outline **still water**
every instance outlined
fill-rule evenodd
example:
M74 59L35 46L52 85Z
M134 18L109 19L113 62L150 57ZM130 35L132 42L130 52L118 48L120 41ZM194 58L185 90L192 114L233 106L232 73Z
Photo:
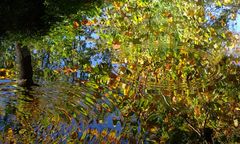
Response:
M29 89L24 89L17 86L13 80L2 79L0 82L0 143L67 143L71 142L76 143L85 143L114 142L126 143L130 142L124 137L123 130L126 126L126 122L111 98L99 95L98 92L93 89L82 86L76 86L61 82L45 82L40 86ZM137 127L138 131L140 131L140 125L135 116L133 114L131 122L138 126ZM131 127L130 129L128 134L131 134Z

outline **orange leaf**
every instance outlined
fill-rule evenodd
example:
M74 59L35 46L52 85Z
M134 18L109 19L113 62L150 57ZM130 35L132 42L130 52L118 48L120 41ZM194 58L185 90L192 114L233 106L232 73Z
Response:
M101 133L102 138L103 137L107 136L108 133L107 130L103 130Z
M76 30L79 26L79 25L78 21L74 21L73 24L73 26Z
M200 116L201 112L200 111L200 107L199 106L195 106L194 109L194 113L198 118Z
M120 2L114 2L113 4L116 9L119 10L121 6Z
M83 25L90 26L94 24L96 22L92 21L86 19L82 21L81 24Z
M166 64L166 70L170 70L171 68L171 64Z
M63 69L64 74L68 74L73 73L77 71L77 69L66 67Z
M215 20L216 18L216 16L212 15L210 17L211 20Z
M112 45L113 49L119 49L121 47L121 43L119 41L115 41L111 44L114 44Z
M126 34L124 35L128 36L132 36L134 34L130 31L128 31L124 33Z
M163 13L163 16L168 17L168 18L173 16L172 15L171 13L166 11L166 12Z

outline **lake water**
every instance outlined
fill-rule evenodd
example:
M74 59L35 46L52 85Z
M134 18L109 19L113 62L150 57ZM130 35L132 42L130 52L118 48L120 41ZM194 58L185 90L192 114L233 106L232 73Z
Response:
M24 89L17 86L14 81L3 79L0 82L0 143L2 142L35 143L63 143L72 142L76 143L79 142L88 143L111 142L129 143L128 136L123 133L123 129L127 127L126 121L114 103L114 100L105 96L98 95L96 90L82 86L75 86L68 83L54 82L46 82L38 87L34 87L30 90ZM139 132L141 128L139 122L133 114L132 117L131 123L136 126ZM132 136L134 140L134 131L130 127L128 135Z

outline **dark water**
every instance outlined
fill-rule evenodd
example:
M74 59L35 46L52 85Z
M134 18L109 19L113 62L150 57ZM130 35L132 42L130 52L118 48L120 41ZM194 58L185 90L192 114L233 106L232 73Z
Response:
M30 91L17 86L14 81L8 80L0 80L0 142L9 143L13 142L22 143L63 143L72 142L76 143L79 142L88 143L111 142L116 143L114 142L127 143L128 141L123 134L123 130L126 126L125 120L114 103L114 100L105 96L100 95L94 88L89 88L82 86L75 86L67 83L55 82L46 82L38 87L33 87ZM132 121L138 122L133 115ZM140 127L138 124L138 131L140 131Z

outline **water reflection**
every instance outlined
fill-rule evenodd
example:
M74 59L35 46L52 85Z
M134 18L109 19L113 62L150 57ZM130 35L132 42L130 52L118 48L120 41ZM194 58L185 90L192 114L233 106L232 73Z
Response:
M127 143L128 141L122 135L123 129L126 125L123 117L112 101L105 97L100 95L97 91L92 88L87 88L83 86L73 86L66 83L57 82L51 83L46 83L39 87L32 87L32 89L25 89L14 86L11 80L1 80L0 95L0 141L10 143L18 142L19 143L54 143L81 142L86 143L110 142Z

